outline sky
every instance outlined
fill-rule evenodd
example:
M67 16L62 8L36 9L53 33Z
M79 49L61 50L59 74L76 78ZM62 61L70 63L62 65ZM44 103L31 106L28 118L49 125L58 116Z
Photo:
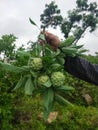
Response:
M40 14L42 14L44 9L45 9L45 4L48 3L48 4L52 1L50 0L13 0L0 0L0 37L5 34L13 34L18 38L16 42L16 46L21 46L22 44L26 45L29 40L36 41L39 33L39 31L36 27L31 25L29 21L29 17L34 21L36 22L39 27L40 27L41 22L40 21ZM89 49L89 54L93 54L96 52L98 52L98 28L95 32L91 33L90 33L87 31L84 36L80 41L79 39L79 44L84 44L84 48ZM66 17L67 11L72 9L75 8L76 4L76 0L55 0L55 1L58 6L60 10L61 8L61 14L65 17ZM59 37L60 39L64 37L63 36L60 31L59 29L53 30L54 29L49 29L47 30L53 33ZM88 0L89 2L94 1L96 1L98 5L98 0Z

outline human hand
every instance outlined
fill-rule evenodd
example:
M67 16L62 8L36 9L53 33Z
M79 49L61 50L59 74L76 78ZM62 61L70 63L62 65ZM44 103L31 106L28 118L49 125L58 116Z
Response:
M61 41L60 40L57 36L49 32L45 31L46 32L41 32L41 34L44 34L46 39L46 42L51 46L53 50L57 50L57 49L59 46Z

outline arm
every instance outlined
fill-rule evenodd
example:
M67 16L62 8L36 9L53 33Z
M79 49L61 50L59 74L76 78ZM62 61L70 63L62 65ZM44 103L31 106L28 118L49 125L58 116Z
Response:
M91 63L84 59L79 57L67 57L66 59L65 57L65 62L64 67L66 71L74 76L90 83L92 83L96 85L98 85L98 65L91 64Z

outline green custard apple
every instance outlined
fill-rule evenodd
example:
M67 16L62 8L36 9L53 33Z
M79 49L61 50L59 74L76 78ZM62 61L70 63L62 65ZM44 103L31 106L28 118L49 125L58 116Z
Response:
M38 84L39 86L43 86L49 79L49 76L47 75L43 75L39 77L38 80Z
M59 87L63 85L64 85L65 81L65 75L61 72L57 71L59 72L56 72L52 73L51 78L51 79L53 86L58 86Z
M37 58L33 58L29 60L28 64L31 68L32 66L32 69L36 71L42 69L43 66L42 59L40 58L35 57Z

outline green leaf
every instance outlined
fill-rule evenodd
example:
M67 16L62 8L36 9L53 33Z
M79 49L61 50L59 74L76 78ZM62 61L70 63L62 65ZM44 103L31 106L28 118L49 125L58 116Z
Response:
M29 52L23 51L17 51L17 55L20 57L30 57L31 56Z
M70 55L77 52L78 50L78 49L70 47L63 47L62 50L64 53L68 55L69 54Z
M46 90L44 94L44 120L47 120L50 113L51 112L54 110L54 93L52 88L50 88Z
M34 87L37 88L37 82L38 72L33 72L35 71L30 70L30 72L32 76L34 79L33 78Z
M57 90L62 91L69 91L76 90L72 87L68 86L60 86L62 87L58 87Z
M89 51L90 50L84 49L80 50L79 49L78 53L81 54Z
M52 102L49 106L48 111L45 107L44 109L43 113L44 111L44 119L46 122L51 111L52 112L54 109L54 102Z
M54 92L52 88L49 88L45 90L44 95L44 106L46 110L49 110L49 106L53 103L54 99Z
M13 90L14 91L19 88L24 86L26 81L26 76L22 77L20 79Z
M30 67L28 66L23 66L21 67L22 71L26 72L29 71L30 71Z
M33 25L37 26L35 22L30 18L29 19L30 23Z
M32 93L34 89L34 85L32 80L31 75L29 75L27 80L25 84L25 94L28 95L32 95Z
M75 45L71 46L77 49L79 49L83 47L85 45Z
M34 78L37 78L38 74L39 73L31 70L30 71L30 72Z
M52 70L59 70L63 67L59 64L57 63L55 63L50 66Z
M50 80L47 81L47 82L43 84L45 87L51 87L52 84Z
M44 62L45 66L49 66L54 63L55 63L55 59L57 59L50 56L52 55L47 55L49 56L46 55L42 57L43 59L43 64Z
M3 69L5 71L9 72L20 73L26 70L24 68L15 66L8 63L6 63L0 62L1 69Z
M65 40L66 41L61 42L60 47L66 47L72 45L72 43L75 41L75 37L71 36L69 37Z
M61 52L60 49L57 49L56 53L55 51L54 53L54 57L58 56Z
M65 59L61 57L58 56L57 58L57 62L62 65L64 65L65 61Z
M36 51L36 56L40 56L42 50L42 46L39 44L37 44L37 47L35 51Z
M44 41L46 41L45 36L44 34L41 34L37 37L40 39Z
M51 51L52 50L47 47L45 47L45 55L52 55L54 53Z
M74 105L67 100L61 96L57 94L55 94L55 99L59 104L64 105L68 105L72 106Z
M33 80L34 84L34 88L37 89L37 78L34 78L34 82Z

